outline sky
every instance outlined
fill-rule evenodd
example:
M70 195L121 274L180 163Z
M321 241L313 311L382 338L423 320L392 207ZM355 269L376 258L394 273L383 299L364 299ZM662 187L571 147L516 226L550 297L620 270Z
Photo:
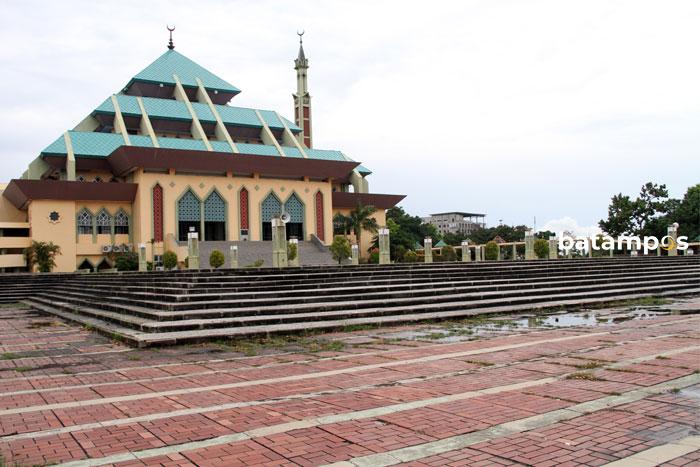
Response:
M401 205L414 216L453 210L486 213L488 224L523 224L584 234L595 230L598 220L605 217L611 196L620 192L634 196L647 180L668 185L672 197L681 197L689 186L700 182L700 1L590 0L335 1L238 1L122 0L118 2L2 0L0 7L0 87L0 182L18 177L42 149L89 114L93 109L167 49L167 24L174 25L175 49L243 90L230 104L276 110L292 120L292 94L296 87L293 64L298 48L297 30L304 30L304 49L310 61L309 82L312 104L314 147L341 150L374 172L369 178L371 192L407 194Z

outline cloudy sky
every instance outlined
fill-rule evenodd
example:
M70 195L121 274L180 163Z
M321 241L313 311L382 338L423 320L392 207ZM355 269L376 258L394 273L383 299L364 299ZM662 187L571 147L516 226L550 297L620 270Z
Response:
M305 29L305 49L309 58L315 147L342 150L374 171L369 184L373 192L408 194L403 206L413 214L458 210L488 213L488 223L532 223L585 230L605 215L610 195L619 192L635 194L647 180L668 184L673 196L680 197L688 186L700 182L700 1L597 0L355 1L178 1L122 0L118 2L1 0L0 5L0 86L0 181L17 177L40 151L166 50L166 23L176 25L175 48L243 90L231 104L276 110L291 118L295 77L292 61L298 49L296 29Z

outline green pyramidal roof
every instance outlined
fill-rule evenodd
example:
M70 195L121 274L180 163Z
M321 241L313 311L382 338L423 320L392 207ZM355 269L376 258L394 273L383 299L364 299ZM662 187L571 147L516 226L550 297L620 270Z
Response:
M205 88L215 90L237 94L240 90L231 84L220 78L188 58L174 50L168 50L144 69L132 78L126 87L128 88L133 82L138 81L160 84L161 83L174 85L175 81L173 75L177 75L183 86L190 87L198 87L197 78L201 80Z

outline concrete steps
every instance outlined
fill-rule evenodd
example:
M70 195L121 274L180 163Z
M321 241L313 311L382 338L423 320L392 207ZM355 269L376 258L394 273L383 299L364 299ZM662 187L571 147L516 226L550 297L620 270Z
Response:
M645 258L467 263L450 263L347 267L311 267L287 269L217 270L91 275L65 275L44 283L42 289L27 297L25 301L38 309L91 326L105 333L115 333L132 344L141 346L200 341L209 338L296 331L306 329L330 329L351 324L383 324L445 318L574 304L582 304L640 296L700 293L700 257ZM32 279L16 278L19 286L26 287Z

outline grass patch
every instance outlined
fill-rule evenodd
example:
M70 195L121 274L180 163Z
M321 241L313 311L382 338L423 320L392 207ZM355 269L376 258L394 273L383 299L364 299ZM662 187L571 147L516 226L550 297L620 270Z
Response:
M679 388L674 387L674 388L669 389L669 393L676 394L680 393L681 389Z
M658 360L668 360L671 358L661 355L660 355L655 358Z
M137 355L127 355L127 360L132 361L140 361L141 359L141 357Z
M666 298L650 296L651 297L642 297L634 299L621 300L617 300L590 305L586 308L593 309L599 309L619 307L642 306L659 306L671 304L672 300Z
M305 337L291 335L285 336L280 335L261 338L222 340L215 341L214 343L220 350L234 352L242 353L246 356L255 356L260 354L266 350L275 350L279 351L286 350L313 352L311 353L330 351L335 352L342 351L345 347L345 343L341 341L331 340L312 339Z
M577 372L567 375L565 379L570 380L575 380L596 381L606 381L590 372Z
M583 370L589 370L599 368L603 366L603 362L597 361L589 361L589 362L578 364L573 365L575 368Z
M0 359L3 360L11 360L19 358L22 358L17 354L9 352L5 352L0 355Z
M22 373L30 371L34 369L33 367L25 366L20 366L13 369L17 372Z

